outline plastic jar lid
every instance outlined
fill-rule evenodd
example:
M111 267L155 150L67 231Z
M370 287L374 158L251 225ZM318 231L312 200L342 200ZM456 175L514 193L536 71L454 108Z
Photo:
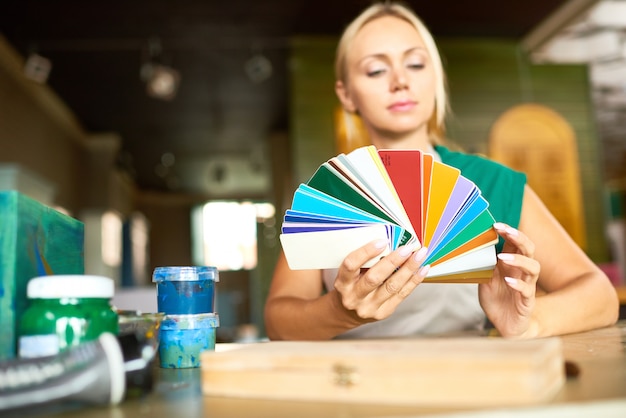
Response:
M219 327L219 317L217 313L206 313L204 314L171 315L166 315L161 323L160 330L187 330L198 329L215 328Z
M152 281L156 283L166 281L203 281L210 280L215 282L219 281L219 273L217 268L209 266L167 266L165 267L156 267L153 273Z
M112 298L114 294L114 281L110 278L101 276L85 275L80 275L55 275L35 277L28 282L27 289L27 297L35 299L83 298Z

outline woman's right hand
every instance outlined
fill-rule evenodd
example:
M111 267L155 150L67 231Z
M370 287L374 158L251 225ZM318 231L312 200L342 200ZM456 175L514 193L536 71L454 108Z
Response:
M361 324L375 321L387 318L394 312L399 304L423 281L429 270L429 266L421 266L428 250L424 247L416 251L416 247L409 245L400 247L382 258L373 266L366 269L360 267L368 261L382 253L387 243L386 239L372 242L350 253L343 261L338 271L334 286L339 296L340 302L343 308L350 313L354 320Z

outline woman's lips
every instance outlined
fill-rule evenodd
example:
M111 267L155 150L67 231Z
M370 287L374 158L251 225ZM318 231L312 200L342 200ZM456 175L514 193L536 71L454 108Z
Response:
M404 112L408 111L412 109L416 106L417 103L413 101L399 101L401 102L396 102L389 106L388 109L393 112Z

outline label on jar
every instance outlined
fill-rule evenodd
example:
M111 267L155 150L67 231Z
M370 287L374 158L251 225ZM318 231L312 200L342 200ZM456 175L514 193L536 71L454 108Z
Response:
M55 334L48 334L46 335L39 335L21 336L19 339L19 344L18 353L20 358L35 358L59 354L59 337Z

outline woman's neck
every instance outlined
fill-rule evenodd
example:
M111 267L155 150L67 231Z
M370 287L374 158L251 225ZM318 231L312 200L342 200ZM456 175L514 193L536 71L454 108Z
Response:
M422 151L431 153L434 149L432 144L427 134L415 133L411 135L398 136L394 136L375 134L373 136L370 132L370 142L378 149L417 149Z

